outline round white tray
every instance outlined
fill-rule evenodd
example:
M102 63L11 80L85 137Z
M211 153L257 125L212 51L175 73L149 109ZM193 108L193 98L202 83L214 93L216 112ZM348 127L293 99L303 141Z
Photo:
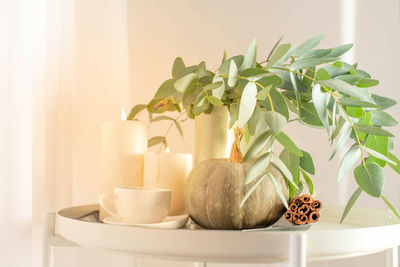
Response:
M68 208L58 211L56 217L56 233L67 239L85 247L159 258L178 260L213 262L241 262L252 263L261 262L265 263L287 261L289 253L289 241L292 235L306 235L306 246L307 260L322 260L357 256L369 254L385 250L400 245L400 221L389 211L353 208L343 224L338 224L343 208L337 207L324 207L321 213L320 221L312 225L307 231L232 231L210 230L170 229L155 229L126 226L109 225L97 222L81 221L80 217L98 209L98 205L86 205Z

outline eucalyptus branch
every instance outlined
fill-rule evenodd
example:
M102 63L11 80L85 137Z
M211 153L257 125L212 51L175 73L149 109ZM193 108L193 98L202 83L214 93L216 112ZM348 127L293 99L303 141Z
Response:
M365 162L363 151L361 147L363 145L362 144L360 140L359 135L354 125L354 124L350 118L350 117L344 107L337 101L336 96L332 91L328 89L324 86L321 86L326 89L326 90L332 97L335 101L335 102L341 109L345 115L353 130L355 134L357 142L358 143L361 154L361 156L363 164L363 165L367 164ZM272 67L274 68L283 70L288 71L293 73L298 74L311 80L315 83L319 83L315 79L311 77L300 72L284 68L276 67Z

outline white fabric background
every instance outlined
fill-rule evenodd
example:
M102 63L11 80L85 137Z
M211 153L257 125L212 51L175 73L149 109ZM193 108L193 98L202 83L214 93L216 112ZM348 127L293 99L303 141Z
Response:
M161 82L169 77L173 58L180 54L189 65L205 59L210 66L216 67L225 48L229 55L244 52L253 38L257 38L260 56L265 55L282 33L288 42L298 43L313 35L325 32L325 39L320 46L333 46L353 39L355 43L354 59L381 81L380 94L392 96L400 102L400 92L396 86L399 55L399 1L388 0L383 3L371 0L344 1L271 1L254 0L244 1L120 0L0 0L0 200L3 217L0 221L0 250L1 266L40 266L40 247L42 216L45 211L53 211L71 205L95 202L98 194L100 122L118 118L123 105L128 109L133 104L148 102ZM302 147L309 147L317 165L316 185L319 198L330 204L344 203L353 189L355 183L351 180L339 186L346 193L338 193L335 179L338 161L326 161L331 150L323 132L290 125L288 131ZM82 248L56 249L56 266L133 266L136 261L131 257L98 252ZM384 259L383 253L361 258L310 264L310 266L382 266ZM176 135L169 137L172 151L193 152L193 138L192 121L184 125L186 136L183 143ZM400 208L400 179L388 170L385 194ZM139 266L190 266L185 263L172 263L139 259ZM383 207L380 202L364 196L358 206ZM157 133L164 125L151 128L151 134ZM394 133L400 137L400 129L396 126ZM391 112L400 114L397 106ZM396 151L398 155L400 144L396 142ZM229 266L215 264L210 266Z

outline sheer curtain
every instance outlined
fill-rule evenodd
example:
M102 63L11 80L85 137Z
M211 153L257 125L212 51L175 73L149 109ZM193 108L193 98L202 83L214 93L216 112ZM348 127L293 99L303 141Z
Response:
M0 206L2 215L0 221L0 250L1 266L29 266L31 261L31 229L32 209L31 205L32 189L31 175L32 165L32 139L31 135L32 129L32 107L33 77L32 66L33 62L32 43L34 34L32 25L34 17L30 10L35 6L31 1L0 1L0 129Z

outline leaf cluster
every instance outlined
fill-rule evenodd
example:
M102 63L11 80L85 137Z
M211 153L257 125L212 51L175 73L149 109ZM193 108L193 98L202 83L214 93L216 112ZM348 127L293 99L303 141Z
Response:
M310 127L325 129L333 149L330 160L350 141L352 144L341 160L338 172L338 182L343 179L354 169L353 175L358 188L349 201L343 214L342 222L360 195L364 193L376 198L381 198L400 219L399 213L382 194L385 177L383 169L387 165L400 174L400 161L392 152L394 135L385 128L399 124L386 110L397 103L393 99L370 93L369 88L379 85L378 80L374 79L365 70L359 69L357 64L345 63L340 57L353 47L351 43L327 49L315 49L324 36L319 35L307 40L297 47L289 43L281 44L282 38L275 44L265 60L258 61L256 40L252 42L244 55L237 55L227 58L225 51L221 64L216 71L208 70L204 61L196 65L186 66L180 57L175 59L172 70L172 77L162 84L149 104L145 106L150 115L167 111L185 112L192 119L203 113L210 114L215 106L226 106L230 115L229 127L236 125L244 129L245 137L248 147L244 159L257 158L246 177L246 184L253 183L243 200L242 205L263 179L270 179L286 207L287 202L273 176L268 170L269 164L275 164L287 179L291 198L300 193L305 184L312 195L315 188L310 177L316 173L311 155L298 147L283 130L288 121L296 121ZM275 140L283 146L284 150L278 156L271 150Z

